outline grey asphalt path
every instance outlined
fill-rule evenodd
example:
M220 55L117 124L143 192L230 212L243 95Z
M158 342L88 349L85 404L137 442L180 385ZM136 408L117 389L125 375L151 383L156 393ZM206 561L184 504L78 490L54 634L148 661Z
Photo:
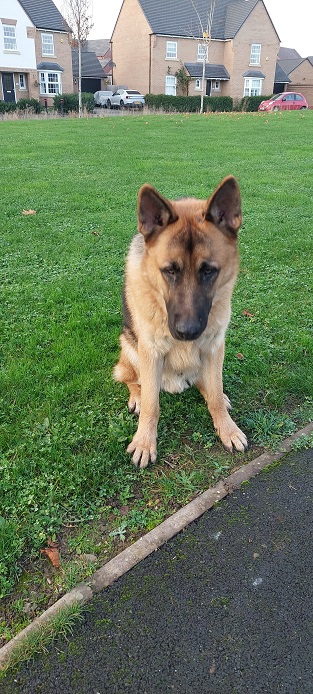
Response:
M77 624L71 637L59 640L47 653L7 677L0 685L2 694L107 694L164 694L168 692L182 694L313 694L313 639L312 542L313 450L306 450L291 454L244 485L135 567L91 602L82 624Z

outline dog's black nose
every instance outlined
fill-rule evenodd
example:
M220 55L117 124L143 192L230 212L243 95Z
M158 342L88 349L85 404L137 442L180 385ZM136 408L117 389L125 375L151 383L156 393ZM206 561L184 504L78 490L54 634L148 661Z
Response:
M177 339L188 341L191 341L196 339L200 336L203 331L203 327L199 322L195 323L191 322L186 323L186 322L181 321L177 323L176 322L175 331Z

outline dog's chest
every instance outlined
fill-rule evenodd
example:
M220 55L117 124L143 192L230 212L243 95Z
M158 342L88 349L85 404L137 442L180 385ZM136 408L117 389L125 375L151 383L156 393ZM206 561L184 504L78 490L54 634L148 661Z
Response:
M164 358L164 365L162 377L162 390L173 393L182 391L195 383L199 378L202 362L200 344L197 344L197 342L184 343L176 342L170 351L167 352Z

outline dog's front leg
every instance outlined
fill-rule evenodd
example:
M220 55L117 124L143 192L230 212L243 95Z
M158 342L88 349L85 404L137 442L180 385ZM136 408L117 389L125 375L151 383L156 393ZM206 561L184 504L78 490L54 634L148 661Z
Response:
M161 384L163 365L163 358L159 355L153 354L153 351L139 342L138 347L138 351L140 370L141 392L141 406L137 431L132 441L127 448L127 452L132 454L132 459L135 465L144 468L148 465L149 461L155 462L157 457L157 431L159 416L159 395Z
M227 410L230 404L228 399L223 393L223 381L222 376L224 356L224 341L220 346L216 348L209 353L198 382L197 386L207 402L208 409L212 417L213 423L216 431L226 449L231 453L234 449L240 451L244 451L248 446L247 438L232 419Z

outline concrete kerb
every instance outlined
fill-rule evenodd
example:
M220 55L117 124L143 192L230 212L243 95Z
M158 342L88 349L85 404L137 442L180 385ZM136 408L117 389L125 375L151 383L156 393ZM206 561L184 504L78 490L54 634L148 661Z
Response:
M277 461L291 451L293 443L302 436L307 436L313 433L313 422L283 441L277 453L266 452L255 459L244 465L213 487L208 489L130 546L108 562L94 573L89 580L81 583L61 598L0 649L0 669L5 670L15 651L21 648L24 640L38 632L43 632L45 627L63 610L76 605L83 605L90 601L94 595L109 586L141 561L168 541L211 508L219 501L256 475L267 466Z

